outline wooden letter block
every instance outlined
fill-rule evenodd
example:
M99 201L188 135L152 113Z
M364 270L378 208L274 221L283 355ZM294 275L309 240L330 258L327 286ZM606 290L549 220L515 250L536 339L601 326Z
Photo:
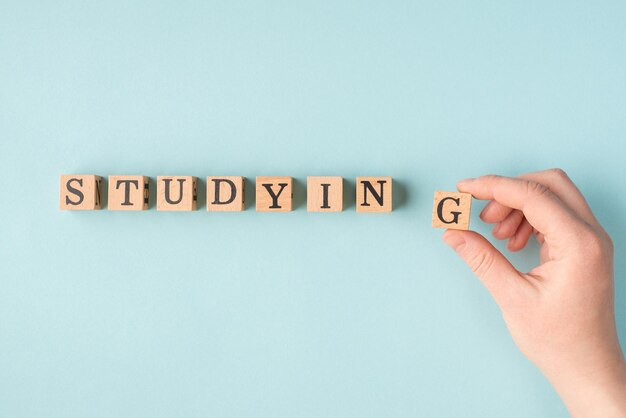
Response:
M434 202L432 218L432 226L436 228L442 228L464 230L469 229L471 202L472 198L471 194L467 193L436 191L434 195Z
M286 212L292 210L293 200L293 184L292 177L266 177L260 176L256 178L256 212Z
M343 209L343 178L336 176L309 176L307 179L307 208L308 212L341 212Z
M101 209L101 194L102 180L100 176L94 175L61 175L60 180L60 210L96 210Z
M379 213L392 211L392 177L357 177L356 182L356 212L374 212Z
M148 209L149 197L149 178L146 176L138 176L116 175L108 177L108 209L119 211L139 211Z
M157 211L189 211L196 210L197 206L197 178L192 176L157 176Z
M224 176L218 177L214 176L206 177L206 193L207 199L206 203L207 211L244 211L244 189L245 179L241 176Z

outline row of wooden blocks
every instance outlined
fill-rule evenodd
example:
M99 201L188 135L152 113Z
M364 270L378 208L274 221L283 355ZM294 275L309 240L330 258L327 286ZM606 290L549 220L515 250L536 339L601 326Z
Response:
M102 208L102 177L95 175L62 175L60 179L60 209L65 210L96 210ZM149 177L134 175L116 175L108 177L108 210L136 211L147 210L149 206ZM198 178L191 176L157 176L156 207L158 211L192 211L197 209L197 196ZM245 207L244 188L246 179L241 176L208 176L206 180L206 206L208 211L243 211ZM284 212L291 211L293 207L293 178L288 176L278 177L256 177L256 212ZM339 176L308 176L307 181L307 211L312 212L339 212L343 210L343 178ZM470 194L450 192L436 192L433 213L433 227L468 229L471 200ZM356 177L356 212L392 212L392 177Z

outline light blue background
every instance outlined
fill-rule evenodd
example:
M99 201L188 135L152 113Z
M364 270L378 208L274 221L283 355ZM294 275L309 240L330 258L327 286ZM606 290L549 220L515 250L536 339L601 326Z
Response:
M545 379L516 349L491 298L430 225L433 189L453 189L457 179L493 172L510 175L555 166L566 168L616 241L617 313L621 341L626 344L626 198L623 192L626 127L626 4L622 1L311 2L51 1L1 1L0 8L0 417L563 417L567 412ZM179 175L292 175L296 180L297 209L289 214L207 213L203 204L196 213L59 212L57 179L61 173ZM306 175L339 175L346 178L348 210L338 214L308 214L303 204ZM391 175L395 180L396 208L390 215L355 214L353 190L356 175ZM535 263L534 247L512 258L522 270ZM471 227L489 233L477 216L482 204L475 202Z

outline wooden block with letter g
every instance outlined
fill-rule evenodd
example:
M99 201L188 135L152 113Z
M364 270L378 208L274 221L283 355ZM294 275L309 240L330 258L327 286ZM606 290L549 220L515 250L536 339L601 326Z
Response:
M206 178L206 195L207 199L206 204L207 211L244 211L244 192L245 178L241 176L210 176Z
M256 178L256 212L287 212L292 210L293 202L293 182L292 177L286 177L260 176Z
M435 191L434 198L434 202L432 218L432 226L436 228L442 228L464 230L469 230L471 202L472 198L471 194L467 193Z
M385 177L357 177L356 182L356 212L362 212L380 213L392 211L392 178L387 176Z
M102 177L95 175L61 175L60 180L60 210L96 210L101 209L101 197Z
M307 179L307 208L308 212L341 212L343 209L343 178L339 176L309 176Z
M197 209L197 178L192 176L157 176L157 211L192 211Z
M118 211L139 211L148 209L149 197L149 177L138 175L116 175L108 177L108 209Z

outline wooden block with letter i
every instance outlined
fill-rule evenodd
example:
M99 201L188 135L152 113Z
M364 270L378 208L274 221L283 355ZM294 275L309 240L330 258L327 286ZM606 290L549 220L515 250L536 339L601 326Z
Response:
M432 226L435 228L442 228L464 230L468 230L469 228L472 195L468 193L451 192L439 191L435 191L432 219Z
M293 182L292 177L286 177L260 176L256 178L256 212L286 212L292 210L293 202Z
M307 179L307 208L308 212L341 212L343 209L343 178L339 176L309 176Z
M207 199L206 204L207 211L244 211L244 192L245 178L241 176L210 176L206 178L206 195Z
M102 177L95 175L61 175L60 180L60 210L97 210L101 209L101 197Z
M108 177L108 209L118 211L139 211L148 209L149 197L149 177L138 175L116 175Z
M356 182L356 212L362 212L380 213L392 211L392 178L387 176L385 177L357 177Z
M157 176L157 211L192 211L197 209L197 178L192 176Z

